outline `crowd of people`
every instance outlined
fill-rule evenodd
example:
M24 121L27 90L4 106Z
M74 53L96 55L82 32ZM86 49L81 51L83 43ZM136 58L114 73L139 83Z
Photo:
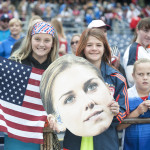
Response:
M143 150L149 150L150 134L149 135L150 124L121 124L125 118L150 118L150 32L150 4L145 6L134 3L126 4L128 3L121 4L114 1L89 1L82 5L74 5L69 1L59 5L59 2L35 1L32 2L24 0L20 1L18 5L18 11L12 2L8 0L1 3L0 20L0 56L32 67L45 70L42 76L40 86L41 98L45 109L47 113L47 118L48 126L54 131L60 132L59 123L64 125L65 134L63 142L63 146L64 150L119 150L119 143L118 132L123 130L122 139L123 150L131 150L136 149ZM119 25L123 31L128 27L134 35L134 39L131 43L125 50L123 58L123 66L120 62L120 53L117 45L109 45L107 34L114 30L116 34ZM30 143L26 143L10 137L5 132L4 145L4 150L40 150L40 144ZM69 42L67 39L67 34L64 29L72 27L79 28L84 26L83 32L79 33L74 33ZM59 114L59 119L55 116ZM58 145L57 149L61 149Z

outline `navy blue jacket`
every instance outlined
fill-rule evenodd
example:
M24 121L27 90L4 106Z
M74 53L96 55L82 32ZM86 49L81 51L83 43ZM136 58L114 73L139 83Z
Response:
M125 78L119 72L108 65L106 63L102 62L101 65L101 72L105 82L109 85L116 101L118 101L118 102L120 106L120 113L115 117L114 118L112 123L108 129L102 133L98 135L93 137L94 143L94 150L118 150L119 148L119 143L118 136L116 128L116 125L124 119L129 112L128 96L127 91L127 87ZM67 130L64 137L64 142L63 144L64 150L80 150L81 140L82 137L76 136L72 134L69 130Z

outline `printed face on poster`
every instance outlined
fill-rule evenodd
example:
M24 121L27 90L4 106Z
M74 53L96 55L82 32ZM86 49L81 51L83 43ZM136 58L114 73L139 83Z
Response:
M59 72L55 77L53 82L52 83L51 98L53 102L53 106L56 112L59 113L61 120L62 121L64 126L74 134L78 136L95 136L107 130L111 123L113 118L113 114L110 110L109 104L113 99L113 98L108 88L103 81L97 74L95 70L88 66L87 66L80 64L75 63L71 65L70 65L64 69Z

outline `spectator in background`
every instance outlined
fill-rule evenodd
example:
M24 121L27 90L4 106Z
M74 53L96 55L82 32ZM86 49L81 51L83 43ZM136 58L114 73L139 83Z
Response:
M37 15L41 17L43 16L43 12L39 7L37 4L32 10L31 16Z
M25 0L21 0L19 3L18 9L19 11L20 20L23 21L27 20L26 19L27 10L27 6L28 2Z
M80 36L82 35L78 34L74 34L71 39L70 46L71 44L71 50L73 54L76 54L77 46L80 39Z
M11 54L18 49L19 49L20 46L24 38L25 37L21 38L18 40L17 39L17 43L16 41L12 48ZM41 19L41 20L43 19L39 16L37 15L33 15L35 16L32 16L29 22L28 28L29 28L32 22L33 21L37 19Z
M39 7L42 11L43 13L46 6L46 1L44 0L38 0L36 4L36 7Z
M9 23L9 27L11 35L5 40L0 44L0 56L7 58L10 56L12 48L15 42L21 38L22 24L23 23L19 20L20 19L14 18L10 20Z
M130 6L130 9L128 9L126 16L128 23L130 24L131 21L133 17L138 17L136 16L140 15L140 11L136 8L134 4L131 3L129 6Z
M0 16L4 15L2 14L7 14L8 15L10 19L14 17L13 16L11 12L11 10L9 10L10 2L11 1L6 1L2 3L1 12Z
M72 17L72 12L73 12L71 8L67 5L65 8L60 14L62 18L62 19L66 19L66 20Z
M13 17L19 19L19 15L18 11L17 11L15 6L12 4L11 3L10 7L9 7Z
M74 17L75 23L80 24L83 22L84 17L81 12L80 7L82 6L76 5L73 6L73 11L72 12L73 16L71 17Z
M150 18L148 17L140 20L137 25L134 39L132 44L128 46L128 47L124 54L123 58L123 62L126 75L129 86L130 87L132 87L134 85L134 81L132 75L133 69L133 65L135 61L141 58L146 58L150 59L150 51L148 47L150 43Z
M130 25L130 28L132 32L135 32L136 27L138 23L141 19L140 14L139 16L133 17L132 17L131 21L129 25Z
M10 17L9 18L8 14L3 14L0 18L1 23L0 34L0 42L2 42L2 41L7 39L10 35L9 25Z
M85 14L85 20L87 25L89 25L92 21L94 19L93 10L90 8L88 8Z
M150 4L149 4L144 7L146 8L143 8L142 12L143 12L145 17L150 17Z
M59 54L60 56L65 55L68 51L68 44L63 28L63 26L61 22L56 19L58 18L55 18L51 20L51 23L54 27L57 32L59 41Z
M43 13L43 18L42 16L43 20L48 21L52 21L50 20L54 17L54 13L53 10L49 4L45 9Z

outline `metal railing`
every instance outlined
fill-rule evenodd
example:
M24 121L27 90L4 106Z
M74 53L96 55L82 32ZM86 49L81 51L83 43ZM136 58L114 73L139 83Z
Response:
M52 146L53 139L52 138L52 132L53 132L50 128L46 127L47 128L44 128L43 132L44 140L44 144L41 144L41 150L54 150ZM150 118L130 118L128 119L124 119L122 122L122 124L143 124L150 123Z
M150 123L150 118L127 118L129 119L124 119L122 122L122 124L141 124Z

